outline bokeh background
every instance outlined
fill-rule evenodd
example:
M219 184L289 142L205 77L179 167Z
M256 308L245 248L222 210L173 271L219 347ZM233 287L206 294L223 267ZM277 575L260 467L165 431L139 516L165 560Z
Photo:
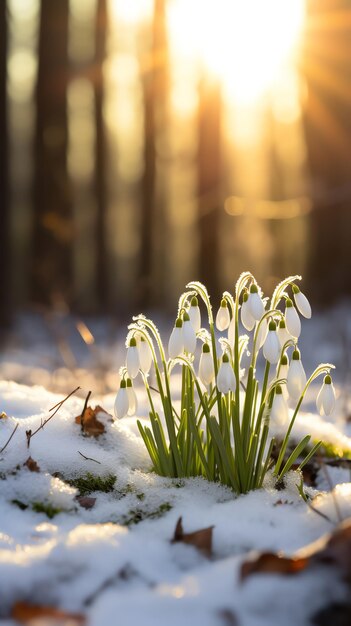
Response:
M188 279L204 280L215 299L224 288L232 290L239 272L250 269L266 292L284 275L301 272L313 305L324 306L351 295L351 1L344 0L0 0L0 197L2 218L0 236L1 326L9 325L18 311L60 310L80 315L109 314L121 320L142 309L172 310Z

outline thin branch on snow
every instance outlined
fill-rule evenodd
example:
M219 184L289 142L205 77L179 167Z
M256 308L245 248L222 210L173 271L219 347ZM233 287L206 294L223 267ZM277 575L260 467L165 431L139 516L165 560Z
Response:
M9 438L5 444L0 450L0 453L2 453L6 448L10 442L16 431L19 425L17 422L16 425Z
M85 456L85 455L78 450L77 452L81 455L84 459L92 461L96 463L101 464L101 462L97 460L90 457Z
M31 429L26 431L27 442L27 446L29 449L30 445L30 442L32 437L40 431L56 414L65 402L75 393L81 388L79 386L76 388L71 392L61 401L56 405L50 409L50 411L54 409L56 410L47 419L43 421L41 419L41 423L39 427L33 432L32 433Z
M90 396L92 392L90 391L89 391L86 397L83 408L80 418L81 427L81 431L84 432L84 416L88 403Z

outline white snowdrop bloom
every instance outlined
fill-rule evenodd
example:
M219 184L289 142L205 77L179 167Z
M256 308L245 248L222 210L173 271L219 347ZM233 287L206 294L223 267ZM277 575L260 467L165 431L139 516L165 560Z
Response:
M250 331L254 328L256 320L255 319L252 315L251 313L250 306L248 301L249 297L249 295L246 291L243 296L243 300L240 313L241 313L241 320L242 324L246 330Z
M230 324L230 315L228 306L227 302L224 298L221 300L221 304L218 310L216 317L216 326L219 331L222 331L227 330Z
M194 354L196 349L196 343L197 339L196 337L196 333L192 324L189 316L187 312L183 316L183 333L184 351L191 354Z
M199 377L202 383L206 386L210 384L213 380L215 375L214 366L212 355L210 350L210 346L204 342L203 346L202 351L200 358L199 365Z
M256 284L252 284L250 288L250 292L248 298L248 304L250 312L253 318L257 321L261 319L264 313L264 305L261 297L258 292L258 288Z
M282 348L289 339L292 339L291 335L288 332L286 328L286 324L285 319L286 318L282 317L279 322L278 328L277 329L277 333L278 337L281 347Z
M233 369L229 361L229 356L225 353L222 358L222 362L219 369L217 376L217 388L221 393L226 394L231 391L235 392L236 387L236 383L235 376Z
M333 385L331 376L326 374L324 381L320 390L317 397L316 402L317 408L320 415L324 415L329 416L333 412L335 405L336 398L335 397L335 390Z
M132 381L129 377L127 380L127 388L126 386L128 401L129 405L127 413L128 416L132 416L136 413L138 405L137 398L135 391L132 385Z
M292 301L289 297L286 301L285 317L285 321L287 330L292 337L297 338L300 336L301 330L301 322L295 307L294 306Z
M148 373L151 367L152 363L152 354L151 349L147 340L143 337L141 337L140 342L138 346L139 352L140 368L144 373Z
M277 378L287 378L289 367L287 354L285 352L281 357L280 361L277 365L277 370L276 374Z
M269 324L267 336L264 343L263 348L263 354L265 358L269 363L274 364L278 362L280 355L281 349L279 340L277 335L276 328L276 324L273 320Z
M139 351L138 351L136 339L133 336L130 341L129 346L127 349L126 362L126 367L128 372L128 376L133 379L136 377L139 371L140 365Z
M126 382L123 378L120 383L120 388L117 393L114 406L114 413L116 418L120 419L124 417L128 414L129 406L129 400L126 386Z
M233 316L230 322L228 329L228 340L231 346L234 346L235 336L235 317Z
M198 300L196 296L194 296L191 301L190 308L189 306L188 312L190 320L196 333L200 330L201 326L201 316L200 309L198 304Z
M311 318L312 312L311 306L306 296L302 293L297 285L293 285L292 288L293 291L295 304L300 313L306 318Z
M266 319L264 319L260 325L258 330L256 342L256 347L258 351L263 345L266 339L268 331L268 323Z
M289 422L289 415L288 406L281 386L277 385L275 389L275 394L273 400L270 416L273 423L280 426L287 426Z
M181 318L177 318L176 322L169 339L168 348L169 358L173 359L177 357L183 353L184 349L183 327L183 323Z
M300 353L298 349L294 349L292 356L287 377L287 387L289 395L293 400L298 400L300 397L306 384L306 376L300 357Z

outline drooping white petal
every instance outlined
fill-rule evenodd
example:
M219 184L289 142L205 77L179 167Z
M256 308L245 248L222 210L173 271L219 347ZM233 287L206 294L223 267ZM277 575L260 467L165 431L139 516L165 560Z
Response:
M136 345L131 345L127 348L126 363L126 367L128 372L128 376L132 379L136 377L139 371L140 364L139 353L138 349Z
M306 376L301 360L296 360L292 359L290 363L289 369L287 377L287 387L289 395L293 400L298 400L305 386L306 382Z
M301 291L297 291L296 294L294 291L294 297L295 303L297 308L304 317L309 319L312 315L312 311L311 306L306 296Z
M209 352L202 352L200 357L199 368L199 377L202 383L206 386L210 384L213 380L215 375L212 354Z
M135 391L133 387L127 385L127 394L128 398L129 406L127 414L128 416L132 416L136 413L138 405L137 398Z
M228 340L231 346L234 346L235 336L235 318L233 317L230 322L228 329Z
M273 364L277 363L280 357L280 353L281 349L276 330L269 330L263 346L263 354L265 358L269 363Z
M241 308L241 321L246 330L250 331L254 328L255 324L255 319L251 313L251 312L248 300L244 301L243 302Z
M235 375L232 367L230 363L222 361L217 376L217 388L221 393L226 394L230 391L234 392L236 388L236 384Z
M320 389L316 399L316 404L318 412L322 417L324 415L323 398L323 393L324 385L322 385L322 386Z
M283 347L290 338L291 340L291 336L288 332L285 325L282 327L279 323L277 331L278 337L280 344L281 348L283 348Z
M301 322L297 312L294 306L287 306L285 312L285 319L287 331L289 332L292 337L297 338L300 336L301 330Z
M256 347L258 351L261 348L265 341L267 336L268 330L268 324L266 320L263 320L259 327L258 333L257 336Z
M189 353L194 354L196 349L196 342L197 340L195 331L190 319L183 322L183 332L184 350Z
M187 312L189 316L191 324L192 324L195 331L196 332L200 331L201 325L201 314L200 309L198 305L192 306L194 305L191 305L188 310Z
M276 424L284 427L288 425L289 421L289 417L288 406L283 393L275 393L274 397L270 416L272 421Z
M317 408L320 414L328 416L333 412L335 405L335 390L333 385L331 381L331 376L327 375L318 394L316 401Z
M127 390L125 385L125 381L121 381L124 383L124 387L121 386L117 393L114 406L114 413L116 418L120 419L126 416L128 412L129 408L129 400Z
M169 357L173 359L177 357L183 353L184 349L183 328L181 327L175 326L173 329L169 339L168 348Z
M148 373L151 367L152 361L152 353L149 345L147 341L145 340L141 340L138 347L139 351L140 367L144 373Z
M221 305L218 310L216 317L216 326L219 331L223 331L227 329L229 327L230 321L230 315L229 311L228 306L223 306Z
M248 302L249 309L251 314L256 321L260 320L264 313L264 305L262 300L260 296L257 291L254 293L250 292L249 297L247 302Z

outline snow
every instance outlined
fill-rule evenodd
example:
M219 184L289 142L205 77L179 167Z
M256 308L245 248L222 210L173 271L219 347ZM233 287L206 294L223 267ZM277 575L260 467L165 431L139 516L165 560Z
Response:
M268 476L264 489L236 498L228 488L197 478L182 480L161 478L151 472L149 459L138 433L134 417L112 422L108 416L100 414L107 431L97 439L83 436L73 418L81 413L84 398L74 396L65 402L58 413L32 439L28 451L25 430L34 430L50 415L49 409L63 398L40 387L0 381L1 408L9 416L0 420L0 446L4 445L17 422L18 428L11 442L0 456L0 580L0 617L7 617L14 601L25 600L87 614L90 626L107 626L119 615L124 626L155 625L179 626L185 622L198 626L225 626L233 613L241 626L287 626L308 623L308 616L331 600L344 596L343 586L331 581L327 571L316 575L309 571L294 577L264 575L254 576L241 585L239 578L241 562L254 550L271 550L291 554L334 528L338 521L334 501L336 496L342 517L351 516L351 488L349 470L330 467L330 478L337 488L333 497L321 477L320 492L312 504L331 521L313 512L298 495L296 474L291 474L283 491L276 491ZM114 475L117 479L111 492L89 494L97 500L90 511L80 507L76 499L77 490L65 481L87 473L101 476ZM213 525L213 556L208 560L190 545L171 543L176 523L182 515L185 533ZM307 427L314 435L328 435L332 442L351 450L351 440L334 425L306 412L296 423L296 434L304 434ZM62 510L50 520L45 513L32 510L33 501L48 504ZM31 472L23 464L30 454L39 465L41 472ZM112 410L114 395L108 394L98 401L108 411ZM139 411L142 416L146 413L145 397L141 396ZM12 500L18 500L28 507L21 511ZM77 450L99 462L85 460ZM306 488L315 495L318 491Z

